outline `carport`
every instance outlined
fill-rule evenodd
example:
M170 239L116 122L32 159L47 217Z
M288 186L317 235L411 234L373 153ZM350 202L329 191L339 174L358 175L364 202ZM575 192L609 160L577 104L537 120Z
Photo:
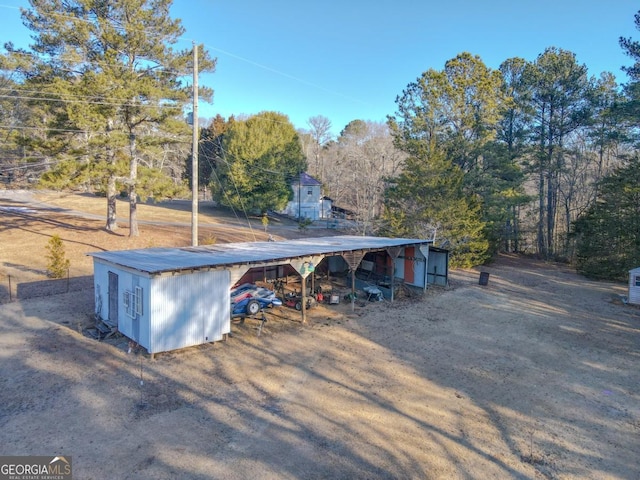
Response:
M425 291L429 283L429 253L433 241L416 239L354 236L332 236L289 241L236 243L180 248L160 248L90 253L94 260L94 283L96 295L96 316L154 353L219 340L230 331L229 291L249 269L288 265L301 277L303 287L316 268L326 257L340 257L348 267L352 293L356 291L356 272L364 257L376 253L382 255L390 287L390 300L394 300L394 283L400 281ZM306 322L306 288L302 288L302 322ZM352 308L355 300L352 294Z

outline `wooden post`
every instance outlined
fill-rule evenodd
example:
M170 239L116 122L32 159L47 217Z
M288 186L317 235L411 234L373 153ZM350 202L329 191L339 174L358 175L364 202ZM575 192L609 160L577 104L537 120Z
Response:
M395 294L394 296L395 290L395 261L392 261L391 266L391 280L390 284L391 288L391 302L395 301L394 300Z
M311 275L311 296L312 294L312 297L315 292L315 270Z
M356 293L355 284L355 269L351 269L351 301L352 313L355 309L355 291Z
M301 300L302 324L306 323L306 276L300 276L302 277L301 284L302 285L301 292Z

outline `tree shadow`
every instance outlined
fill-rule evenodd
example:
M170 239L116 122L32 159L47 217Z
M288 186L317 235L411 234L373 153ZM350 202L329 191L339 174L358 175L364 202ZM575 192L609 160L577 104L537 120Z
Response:
M508 447L512 457L530 465L543 477L554 478L558 475L585 477L592 475L631 478L639 471L637 426L640 421L637 385L640 378L633 364L638 360L637 347L640 342L640 314L610 301L612 293L618 286L607 283L590 282L569 270L534 262L530 268L525 264L493 270L490 288L470 284L431 300L423 306L424 318L394 321L391 308L386 326L362 322L362 336L393 350L395 356L413 366L419 375L457 393L451 404L460 403L477 415L484 416L487 427L499 435L500 441L477 446L489 455L501 443ZM398 335L408 338L405 348L399 349L388 339ZM449 316L448 304L455 305L454 316ZM575 302L577 294L583 303Z
M101 476L108 457L110 478L474 478L537 478L605 476L631 478L638 470L638 401L637 346L640 342L639 315L612 304L594 318L595 303L607 298L607 285L589 285L594 297L578 307L568 308L568 299L575 288L586 288L583 279L571 275L548 278L540 268L502 274L496 266L488 289L468 282L418 303L368 304L357 318L284 325L271 318L259 337L251 322L235 326L232 339L150 357L122 339L112 345L87 339L74 330L93 308L93 290L57 296L56 309L64 308L68 329L47 320L54 300L40 299L0 306L0 338L17 340L5 343L3 366L12 375L4 380L20 387L0 389L0 442L21 454L55 450L72 455L78 478ZM382 315L366 315L371 308L382 309Z

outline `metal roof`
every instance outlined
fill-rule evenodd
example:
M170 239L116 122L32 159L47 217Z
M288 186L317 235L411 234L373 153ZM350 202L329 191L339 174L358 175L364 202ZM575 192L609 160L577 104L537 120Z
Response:
M316 179L307 173L305 172L301 172L297 181L298 182L293 182L305 186L314 186L321 185L321 182Z
M130 268L151 274L192 269L211 268L242 264L258 264L282 260L284 262L290 259L318 255L333 255L345 252L362 250L369 251L381 250L392 247L432 244L431 240L399 238L353 236L332 236L305 239L270 242L252 242L221 244L194 247L156 248L88 253L94 258L117 265Z

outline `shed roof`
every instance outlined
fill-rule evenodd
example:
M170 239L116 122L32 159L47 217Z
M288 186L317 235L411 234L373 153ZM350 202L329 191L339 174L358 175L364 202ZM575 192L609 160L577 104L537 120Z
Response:
M363 250L368 251L382 250L391 247L422 245L429 245L433 241L416 239L356 236L332 236L305 239L270 242L249 242L175 248L156 248L88 253L94 258L117 265L152 274L191 269L196 269L244 264L255 264L318 255L335 255L344 252Z

